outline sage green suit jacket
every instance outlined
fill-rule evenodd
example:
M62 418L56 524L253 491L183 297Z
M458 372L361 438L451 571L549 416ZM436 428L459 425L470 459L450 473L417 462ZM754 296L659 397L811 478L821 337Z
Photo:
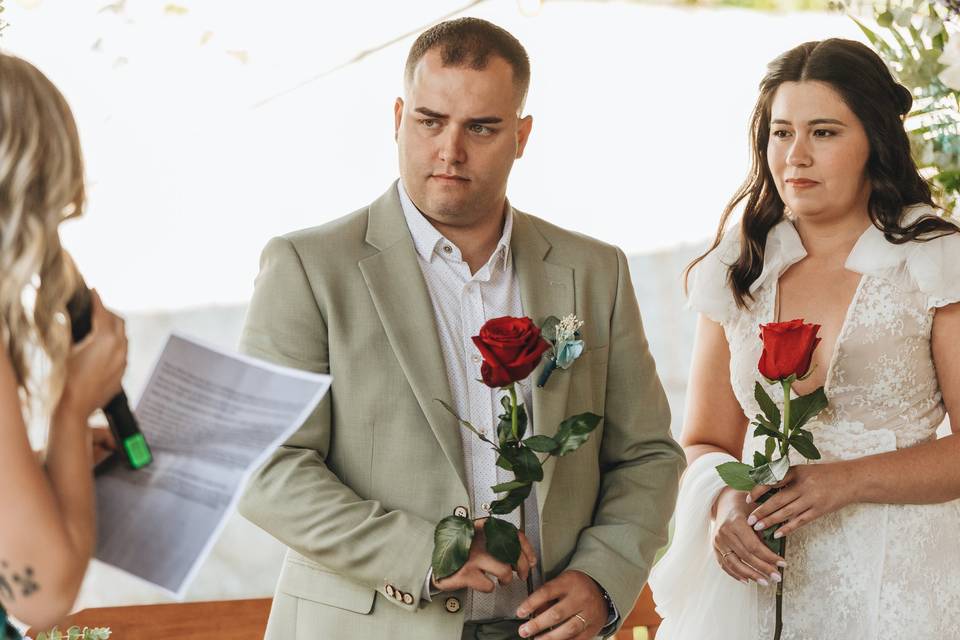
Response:
M420 640L458 640L463 625L462 592L419 599L430 564L435 523L469 503L459 424L435 399L453 404L429 296L394 184L373 204L328 224L272 239L265 248L240 345L245 353L289 366L333 375L332 388L313 415L255 474L240 504L241 513L289 547L279 580L267 632L270 640L413 638ZM547 461L537 494L542 534L542 569L547 580L570 568L589 574L606 589L624 616L630 611L646 579L656 551L664 545L684 458L669 432L669 409L645 337L625 257L620 250L515 210L511 248L525 314L537 322L574 313L583 321L584 352L568 371L555 371L545 388L533 391L533 431L551 436L565 417L589 410L605 417L598 429L577 452Z

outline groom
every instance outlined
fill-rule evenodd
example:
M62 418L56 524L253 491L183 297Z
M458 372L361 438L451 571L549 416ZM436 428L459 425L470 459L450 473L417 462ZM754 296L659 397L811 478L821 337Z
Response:
M663 543L683 464L681 452L669 435L669 409L644 336L625 257L617 248L562 229L511 207L504 196L509 173L528 141L533 119L521 116L530 76L527 53L513 35L483 20L468 18L441 23L422 34L412 46L406 65L404 98L394 104L401 179L370 205L325 225L273 239L265 248L242 339L244 352L286 365L333 375L332 389L316 411L255 475L241 504L241 513L289 546L265 635L269 640L404 638L423 640L532 637L552 629L550 640L612 634L632 606ZM588 442L574 453L545 463L545 477L528 499L524 553L515 569L486 554L480 529L463 569L438 581L430 573L434 526L451 513L481 519L496 496L489 487L498 482L494 456L435 400L443 400L478 426L496 424L500 395L479 382L481 358L470 340L485 321L497 316L560 317L575 313L583 322L584 353L568 370L555 372L543 389L520 384L533 432L552 435L565 417L590 410L605 417ZM524 578L530 572L535 590L528 596Z

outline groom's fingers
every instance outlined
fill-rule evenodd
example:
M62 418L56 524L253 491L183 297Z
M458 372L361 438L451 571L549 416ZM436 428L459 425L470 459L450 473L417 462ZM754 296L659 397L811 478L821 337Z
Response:
M526 560L529 566L532 567L536 565L537 561L536 554L532 546L524 532L519 532L519 537L522 555ZM527 579L524 575L522 579Z

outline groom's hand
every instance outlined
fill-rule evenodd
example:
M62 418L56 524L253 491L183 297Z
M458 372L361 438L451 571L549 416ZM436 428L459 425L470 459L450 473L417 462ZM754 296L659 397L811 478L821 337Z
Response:
M587 574L569 569L546 583L527 598L517 610L518 617L524 618L533 613L537 613L536 617L522 625L519 631L522 638L536 637L540 640L588 640L594 638L607 623L608 607L597 584ZM544 635L537 635L548 629L552 629Z
M493 575L501 585L511 583L515 568L498 560L487 552L483 526L485 518L474 522L475 530L468 559L458 572L439 580L433 579L433 586L441 591L453 591L466 588L486 593L492 592L496 586L487 574ZM523 532L519 532L521 552L516 568L516 572L521 580L526 580L531 567L536 564L536 556L532 546Z

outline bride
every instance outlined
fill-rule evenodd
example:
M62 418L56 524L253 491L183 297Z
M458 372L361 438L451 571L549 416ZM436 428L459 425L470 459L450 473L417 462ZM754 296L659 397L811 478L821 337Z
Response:
M772 61L761 84L751 128L753 163L750 175L725 210L713 248L691 265L690 306L699 312L682 441L690 464L679 495L674 542L649 579L663 621L658 640L717 638L768 640L773 637L776 582L783 581L783 639L836 638L870 640L894 634L923 639L955 637L960 620L960 557L952 544L960 525L960 437L936 438L936 429L948 412L960 431L960 245L956 226L936 214L928 187L914 165L902 121L912 105L911 93L893 79L881 59L866 46L852 41L834 39L800 45ZM811 378L793 386L801 396L823 385L830 404L809 426L823 459L791 468L778 493L759 507L756 499L770 488L759 487L749 494L725 487L714 468L733 459L751 460L755 443L748 430L748 418L760 413L753 392L761 349L758 325L796 318L822 325ZM758 532L780 523L789 543L783 559L764 546ZM725 224L739 204L744 204L741 222L724 233Z

